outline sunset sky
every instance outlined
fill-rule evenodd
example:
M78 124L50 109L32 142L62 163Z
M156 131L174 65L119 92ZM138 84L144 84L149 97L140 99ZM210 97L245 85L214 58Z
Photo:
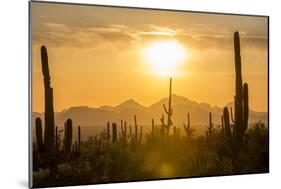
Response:
M267 111L268 92L267 77L267 39L267 17L260 17L240 16L151 10L68 5L32 2L32 103L33 111L44 112L44 92L40 56L40 45L47 45L51 78L51 84L54 90L54 102L55 112L74 106L83 106L98 107L104 105L117 105L128 99L133 99L145 106L150 105L167 96L168 92L169 77L173 76L173 93L198 102L204 102L222 107L233 100L235 83L234 68L233 33L239 31L241 39L241 49L243 80L249 84L249 105L252 110L261 111Z

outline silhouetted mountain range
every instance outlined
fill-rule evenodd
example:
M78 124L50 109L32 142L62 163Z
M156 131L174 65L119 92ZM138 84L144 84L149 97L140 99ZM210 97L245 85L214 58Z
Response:
M106 126L107 121L120 123L120 120L126 120L128 124L133 124L134 115L136 115L139 124L144 126L149 125L150 127L152 118L154 118L155 124L159 126L161 116L164 112L163 105L168 103L168 98L163 98L157 102L147 107L143 106L132 99L126 101L116 106L102 106L98 108L93 108L86 106L82 106L72 107L66 110L60 112L56 112L55 115L56 125L63 126L66 119L71 118L75 125L88 126ZM187 112L189 112L191 117L191 124L195 125L199 125L206 126L208 123L208 112L212 112L213 118L213 122L217 125L221 123L222 108L217 106L212 106L206 103L200 103L193 101L181 96L173 95L172 98L172 102L173 114L172 119L175 126L182 127L183 123L187 121ZM249 115L249 122L250 124L259 120L267 124L268 117L267 112L257 112L250 110ZM43 118L44 113L39 113L33 112L33 122L37 116ZM228 107L233 106L233 103L228 103L227 105Z

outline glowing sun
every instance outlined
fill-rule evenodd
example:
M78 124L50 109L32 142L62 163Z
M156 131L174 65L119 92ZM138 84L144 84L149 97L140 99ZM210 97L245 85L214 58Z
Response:
M163 76L175 76L180 70L180 65L188 58L187 49L181 44L176 40L170 40L168 41L155 41L150 44L143 49L143 54L144 58L150 65L152 69L153 73Z

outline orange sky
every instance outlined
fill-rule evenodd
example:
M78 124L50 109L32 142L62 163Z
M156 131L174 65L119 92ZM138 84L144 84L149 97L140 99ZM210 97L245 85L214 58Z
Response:
M223 106L233 100L234 90L234 72L233 31L240 31L243 80L249 84L250 108L257 111L267 111L267 101L268 96L267 75L268 70L267 63L267 18L263 17L236 16L211 14L133 9L86 6L79 6L32 2L32 105L33 111L42 112L44 108L43 81L40 58L40 48L43 44L47 46L49 57L49 65L51 76L51 84L54 89L54 106L56 111L75 106L86 105L92 107L97 107L103 105L116 105L128 99L133 99L142 104L147 106L168 95L168 76L158 76L151 68L151 64L142 56L143 49L155 42L168 41L175 41L185 48L189 58L183 60L178 73L173 78L173 93L200 102L206 102L212 105Z

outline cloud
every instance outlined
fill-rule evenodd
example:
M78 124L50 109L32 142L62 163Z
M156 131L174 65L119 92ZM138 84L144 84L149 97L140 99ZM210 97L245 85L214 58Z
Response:
M47 22L42 25L41 26L40 30L33 30L33 40L35 44L45 44L57 47L67 47L90 48L97 48L107 46L119 48L130 48L138 44L148 43L154 40L164 40L175 39L184 44L195 49L202 50L213 48L221 48L225 50L233 50L233 31L228 31L223 29L219 29L213 24L197 24L193 27L186 29L177 28L177 29L155 25L147 24L136 26L129 26L116 24L96 26L82 27L72 26L59 23ZM267 48L267 37L261 36L254 36L244 31L240 31L241 43L244 47L257 48Z
M115 43L116 45L120 44L125 45L129 45L133 39L130 35L126 33L126 27L119 25L114 25L98 27L78 28L80 27L70 26L66 25L57 23L45 23L43 28L40 29L40 31L33 31L33 40L35 44L48 44L57 47L70 47L95 48L100 45L104 45L104 43Z

